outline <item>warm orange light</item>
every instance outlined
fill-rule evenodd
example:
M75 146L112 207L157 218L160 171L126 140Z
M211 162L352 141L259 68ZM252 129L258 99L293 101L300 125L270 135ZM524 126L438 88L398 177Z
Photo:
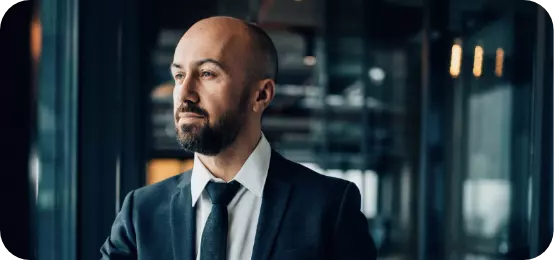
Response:
M192 169L193 165L193 159L183 161L176 159L153 159L148 162L147 169L146 184L153 184L174 176L188 170Z
M31 34L30 36L31 44L31 53L32 59L35 64L39 62L40 57L42 49L42 27L41 22L38 16L34 15L31 22L31 26L30 30Z
M462 49L461 44L457 43L452 46L451 57L450 69L450 73L452 77L456 78L459 76L461 68L462 56Z
M501 77L503 73L504 52L505 51L501 48L498 48L496 51L496 61L495 70L495 74L497 77Z
M308 56L304 57L304 64L307 66L314 66L316 63L316 57L312 56Z
M479 77L482 75L483 55L484 52L482 47L480 46L476 46L475 49L474 61L473 70L473 74L475 77Z

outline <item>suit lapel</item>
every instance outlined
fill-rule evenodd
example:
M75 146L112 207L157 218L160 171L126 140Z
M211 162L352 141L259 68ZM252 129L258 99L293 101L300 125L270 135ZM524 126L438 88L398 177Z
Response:
M279 178L283 173L280 166L286 161L275 152L272 152L272 154L269 171L264 189L262 202L253 251L252 260L265 260L269 258L272 249L280 227L286 208L291 189L291 185Z
M179 191L175 194L173 196L170 203L170 220L174 259L183 260L194 260L196 251L195 245L196 235L196 210L192 207L192 203L190 185L190 172L183 174L183 179L179 186Z

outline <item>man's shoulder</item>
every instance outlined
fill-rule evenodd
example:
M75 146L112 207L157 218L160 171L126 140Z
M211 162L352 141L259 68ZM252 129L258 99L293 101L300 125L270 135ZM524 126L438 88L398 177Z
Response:
M187 171L166 179L162 181L139 188L133 191L134 195L134 200L140 202L148 201L151 202L162 201L166 200L172 196L178 191L180 184L185 183L190 180L191 171Z
M295 186L300 186L303 190L312 192L323 193L328 193L332 190L331 194L337 194L334 192L344 191L351 182L346 180L326 175L315 171L303 165L293 161L286 159L285 166L285 171L286 177L289 181L289 182Z
M356 200L361 199L361 194L355 184L347 180L326 175L315 171L307 167L292 161L288 160L283 162L282 175L286 182L290 184L293 190L291 199L295 202L290 205L295 205L304 209L310 212L318 212L314 209L323 210L319 212L325 212L331 216L340 208L346 196L349 195Z

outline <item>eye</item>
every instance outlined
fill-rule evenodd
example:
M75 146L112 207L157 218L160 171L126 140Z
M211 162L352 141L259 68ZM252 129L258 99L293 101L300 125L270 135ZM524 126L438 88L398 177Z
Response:
M202 71L201 73L201 77L206 77L204 78L208 77L207 78L215 77L215 74L209 71Z
M179 73L180 74L177 74L174 76L175 80L182 80L184 77L184 75Z

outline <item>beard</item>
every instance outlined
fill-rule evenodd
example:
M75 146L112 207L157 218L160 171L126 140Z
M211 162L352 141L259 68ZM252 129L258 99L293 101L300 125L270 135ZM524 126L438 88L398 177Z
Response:
M240 131L246 120L246 113L248 102L248 91L245 90L239 101L239 105L235 109L224 114L211 125L209 114L196 106L196 104L188 103L186 108L176 112L197 112L205 116L204 122L195 124L184 124L180 126L176 125L177 140L180 145L186 152L197 153L208 156L215 156L227 148L234 143Z

